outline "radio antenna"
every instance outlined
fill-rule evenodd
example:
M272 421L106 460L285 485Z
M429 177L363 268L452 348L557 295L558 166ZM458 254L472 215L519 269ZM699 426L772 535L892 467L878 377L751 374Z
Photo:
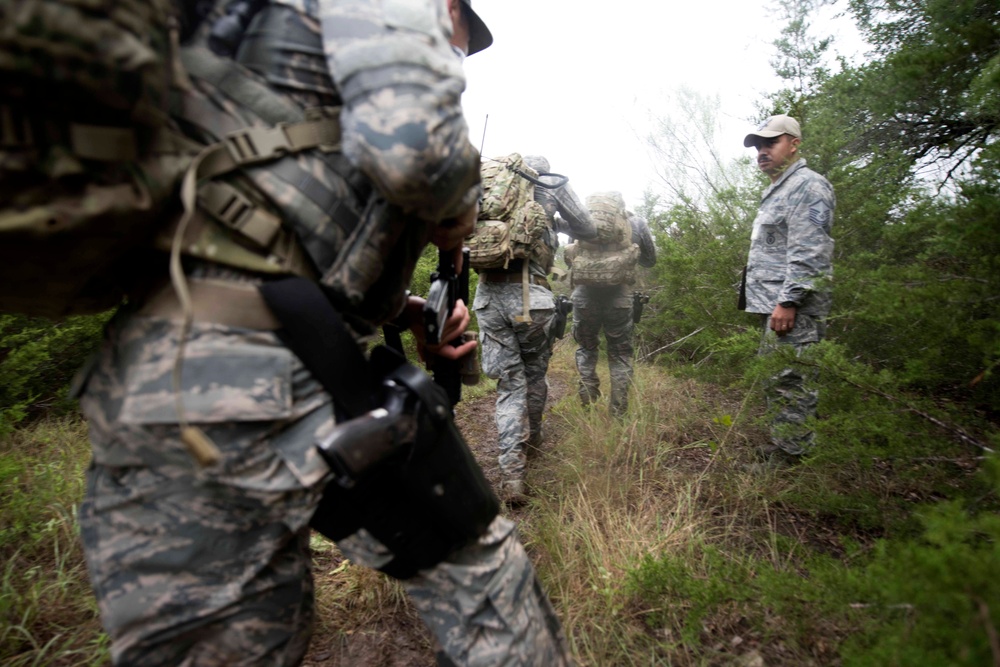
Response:
M488 112L485 116L483 131L481 142L480 153L482 157L485 143L485 138L488 121Z

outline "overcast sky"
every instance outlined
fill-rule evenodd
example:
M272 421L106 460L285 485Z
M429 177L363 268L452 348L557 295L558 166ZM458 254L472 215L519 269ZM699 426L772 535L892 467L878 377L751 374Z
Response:
M486 122L484 156L494 157L514 152L546 155L554 172L565 174L580 198L599 190L620 190L631 207L640 203L644 189L660 189L644 140L650 132L650 118L677 114L672 105L681 86L721 99L725 139L736 156L742 151L742 137L752 128L750 119L763 95L781 87L769 63L776 53L772 44L783 27L777 3L754 0L702 0L693 3L622 0L583 2L579 0L472 0L477 13L487 22L495 38L492 47L466 60L468 86L462 100L473 144L480 147ZM811 32L815 37L835 36L833 51L851 56L861 48L847 20L834 20L837 8L826 8L823 21L814 21Z

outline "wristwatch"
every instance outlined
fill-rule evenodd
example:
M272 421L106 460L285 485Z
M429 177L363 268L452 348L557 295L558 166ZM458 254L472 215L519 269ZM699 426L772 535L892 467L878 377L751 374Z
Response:
M798 303L791 301L786 301L784 302L780 302L779 305L784 308L798 308Z

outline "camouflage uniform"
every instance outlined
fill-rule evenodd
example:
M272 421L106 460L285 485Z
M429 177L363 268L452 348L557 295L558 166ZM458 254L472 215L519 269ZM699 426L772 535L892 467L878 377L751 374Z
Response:
M767 354L781 345L793 345L797 356L807 356L809 347L825 336L825 321L831 306L832 259L834 242L830 235L835 201L833 188L827 179L806 167L806 160L801 158L789 165L779 178L763 192L759 211L754 223L745 284L747 312L761 314L762 335L759 354ZM796 368L787 368L770 380L765 391L769 409L775 413L772 423L772 447L791 455L801 455L811 448L814 434L804 426L806 420L816 415L817 391L812 385L815 375ZM770 317L776 305L785 302L797 303L794 327L787 335L779 337L770 328Z
M612 413L619 416L624 414L628 405L628 393L633 371L632 364L633 349L632 340L634 326L632 288L626 285L577 285L573 292L573 335L577 344L576 363L580 376L579 395L584 405L588 405L600 396L599 379L597 372L599 356L599 339L602 328L606 337L611 386L610 406ZM651 268L656 262L655 246L647 221L640 216L629 213L629 221L632 227L632 242L640 245L639 265Z
M310 520L330 474L313 443L333 428L336 418L330 395L273 332L196 320L186 338L178 393L172 379L181 329L177 319L148 312L141 301L124 308L109 325L102 348L81 376L81 406L89 422L93 454L80 520L88 567L115 665L296 665L307 651L313 618L313 591L308 544ZM416 238L425 240L434 221L456 215L478 196L478 155L470 144L458 101L465 79L447 41L450 24L442 2L415 0L386 7L360 0L314 3L291 3L293 22L321 33L331 72L346 105L342 118L345 154L357 168L355 188L363 172L389 201L416 213L406 219ZM459 665L568 665L568 654L558 622L510 521L498 517L484 536L403 584L450 660ZM285 90L300 82L299 96L327 98L332 88L321 53L304 50L288 60ZM180 439L175 401L180 395L186 420L199 427L220 449L221 461L205 468L196 464ZM392 556L364 529L338 543L344 554L356 563L378 567ZM234 289L261 281L259 275L195 260L186 264L189 279L219 281ZM355 331L379 324L346 309ZM413 242L413 264L424 244ZM316 178L333 181L337 174L315 173Z
M523 268L520 261L513 261L507 271L482 271L473 304L480 332L483 371L487 376L498 380L495 418L499 436L499 463L504 483L515 483L520 487L523 480L528 446L537 447L542 443L542 416L547 398L546 374L551 354L551 328L555 315L555 300L546 280L547 268L532 261L528 266L533 282L530 286L529 304L531 322L520 322L515 319L523 313L522 285L518 279L514 282L490 282L490 274L518 278ZM550 227L545 240L554 249L558 244L557 233L565 233L576 238L592 238L595 231L588 212L568 183L557 189L534 187L534 198L546 212ZM549 171L548 161L542 156L524 156L525 163L541 175Z

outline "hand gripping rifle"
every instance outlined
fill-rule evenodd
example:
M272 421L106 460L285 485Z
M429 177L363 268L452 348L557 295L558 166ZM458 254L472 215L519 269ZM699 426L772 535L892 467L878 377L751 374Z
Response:
M463 248L463 270L458 274L450 251L440 250L437 270L430 275L431 283L423 311L423 317L427 343L433 345L440 343L447 319L451 316L457 300L461 298L468 307L469 299L469 275L470 253L469 248ZM451 360L438 356L431 361L434 381L445 390L453 406L461 400L461 384L473 385L478 383L480 374L477 354L473 352L458 360ZM455 347L475 338L475 332L467 332L450 343Z
M316 443L318 452L330 466L333 479L327 484L309 525L335 541L364 528L393 553L393 558L378 569L402 580L440 562L456 549L483 534L499 511L499 502L453 419L449 397L426 373L389 348L377 346L366 359L324 287L302 277L291 277L266 282L258 288L269 308L282 325L277 334L333 398L338 424Z

